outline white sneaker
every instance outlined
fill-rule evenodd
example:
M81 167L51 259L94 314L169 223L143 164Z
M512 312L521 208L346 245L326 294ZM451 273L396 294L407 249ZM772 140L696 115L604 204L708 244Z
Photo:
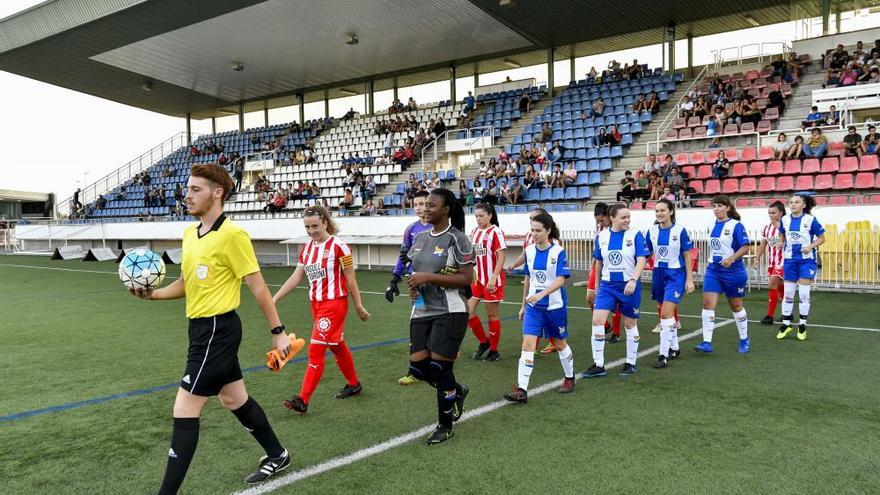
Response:
M650 331L655 334L659 334L661 332L661 328L659 323Z

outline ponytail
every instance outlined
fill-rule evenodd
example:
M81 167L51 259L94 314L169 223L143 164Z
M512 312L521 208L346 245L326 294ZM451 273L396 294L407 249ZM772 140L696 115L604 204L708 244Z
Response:
M481 202L483 203L478 203L475 207L476 209L480 209L487 213L490 217L490 223L495 226L500 226L498 215L493 205L489 203Z
M448 208L448 216L450 224L457 229L464 232L465 226L465 215L464 210L452 191L444 188L439 188L431 191L432 195L442 196L444 205Z
M794 196L800 197L805 203L804 212L810 215L812 210L816 205L816 201L811 193L796 193Z

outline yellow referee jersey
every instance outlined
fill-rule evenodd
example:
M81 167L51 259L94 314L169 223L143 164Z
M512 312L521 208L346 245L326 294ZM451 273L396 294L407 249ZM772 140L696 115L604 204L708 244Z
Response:
M208 317L232 311L240 305L240 289L242 277L260 271L249 235L243 229L221 215L206 235L199 236L199 224L192 225L185 230L182 243L182 274L184 278L186 301L186 318L197 318Z

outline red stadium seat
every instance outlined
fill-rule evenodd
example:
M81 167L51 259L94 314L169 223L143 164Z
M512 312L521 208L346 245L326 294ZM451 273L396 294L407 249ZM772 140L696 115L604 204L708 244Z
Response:
M629 209L632 210L639 210L643 209L643 203L640 201L634 201L630 203Z
M740 180L739 189L739 193L752 193L757 191L757 182L755 177L746 177Z
M765 110L764 116L764 120L770 120L768 121L778 120L780 117L780 115L778 107L770 107Z
M684 118L677 118L673 121L672 128L677 130L686 127L687 123L686 119Z
M707 128L703 126L700 126L693 129L693 137L706 137L707 133Z
M825 206L828 202L828 197L824 196L815 196L814 198L816 205L821 206Z
M856 174L854 184L855 189L871 189L875 187L875 178L873 172L861 172Z
M656 206L656 202L650 201L645 204L645 209L653 210Z
M829 190L833 188L833 176L830 174L822 174L815 177L814 190Z
M723 180L721 188L721 192L724 194L732 194L738 191L739 187L738 179L733 178L729 178Z
M678 138L678 131L674 129L671 129L666 131L664 135L664 139L669 140L673 140Z
M760 178L758 184L758 192L771 192L775 190L775 183L776 181L774 177L765 176Z
M845 151L843 143L839 141L833 141L829 143L827 155L830 156L843 156Z
M757 108L762 112L769 106L769 99L766 97L761 97L760 93L755 97L757 98L756 103Z
M687 119L687 127L696 127L700 125L701 125L701 118L697 116L693 116Z
M801 174L801 161L797 159L793 159L791 160L786 160L784 167L784 174L790 175Z
M744 162L737 162L732 165L731 171L731 177L742 177L748 175L748 164Z
M809 190L813 189L814 181L812 176L808 175L802 175L796 177L795 184L795 190L802 191Z
M875 187L879 189L880 189L880 173L878 173L877 176L876 183Z
M688 139L693 137L693 130L690 128L684 128L679 130L679 139Z
M768 120L760 120L756 128L756 131L761 134L765 134L769 133L772 129L772 123ZM769 157L768 158L772 157L772 155Z
M712 149L714 150L709 150L706 154L705 163L713 163L717 160L719 153L720 152L716 149ZM730 157L726 157L729 161L734 159Z
M860 160L859 171L872 171L880 169L880 164L878 164L878 155L863 155Z
M817 174L820 170L820 163L818 159L814 158L810 158L803 161L800 173L805 174Z
M864 197L866 203L869 204L880 205L880 194L871 194Z
M685 153L677 153L675 156L674 160L676 164L680 166L689 164L688 163L688 153L684 152Z
M723 134L726 135L734 135L739 133L739 129L737 125L738 124L728 124L724 126Z
M835 173L839 171L839 165L837 157L827 157L822 160L820 172L823 173Z
M831 196L828 201L828 205L833 206L841 206L846 205L850 203L850 196Z
M704 152L700 151L696 151L698 152L693 152L690 154L690 158L689 163L692 164L698 165L699 164L706 163L705 161Z
M696 206L703 208L710 208L713 206L710 200L701 200L696 202Z
M751 122L746 122L741 125L740 130L741 133L754 133L755 131L755 124Z
M854 185L853 178L851 174L840 173L835 176L834 185L833 190L847 190L852 189Z
M712 179L707 181L706 181L703 193L708 195L709 194L717 194L721 192L720 181L716 179Z
M857 157L842 157L840 161L840 165L839 172L845 173L856 172L859 168L859 161Z
M725 152L725 156L729 161L733 162L738 160L739 158L739 149L735 147L729 147L724 150Z
M694 194L702 194L703 192L703 181L699 180L692 180L688 181L688 187L692 188L694 190Z
M784 171L784 166L782 161L776 160L772 160L767 163L765 174L768 175L782 175Z
M748 162L749 161L753 161L757 159L757 152L755 148L751 147L747 147L742 149L741 153L740 160Z
M765 175L766 171L766 166L765 162L761 161L754 161L750 163L749 171L749 175L755 177L759 177Z
M752 205L752 201L748 198L736 198L735 201L735 205L737 209L751 207Z
M794 190L794 180L792 176L782 176L777 179L775 191L779 192L786 192Z
M772 159L774 155L772 147L763 146L758 151L758 159L763 160L768 160Z
M696 167L694 166L689 165L687 166L681 167L680 171L684 175L689 178L693 178L695 175L696 171Z
M697 168L696 178L701 179L706 179L712 177L712 169L711 165L702 165Z
M752 207L759 207L763 208L768 206L768 200L765 198L753 198L751 201Z

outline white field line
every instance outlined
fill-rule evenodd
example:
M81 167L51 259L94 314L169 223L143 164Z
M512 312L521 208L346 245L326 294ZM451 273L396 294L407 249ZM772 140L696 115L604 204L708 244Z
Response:
M256 495L265 494L314 476L355 463L421 438L431 433L436 426L428 425L344 456L336 457L318 464L298 470L271 480L264 484L236 492L232 495ZM512 403L505 400L499 400L465 412L458 423L470 420L494 411ZM533 398L538 395L557 389L561 384L560 379L529 389L529 397ZM641 358L653 354L660 350L658 345L644 350L637 355ZM680 336L681 342L702 334L702 329ZM607 363L606 369L615 368L622 365L625 360L620 359ZM716 328L731 324L734 320L730 319L717 324ZM576 380L583 380L580 376L576 374Z
M74 272L117 275L117 272L77 269L13 264L4 264L0 263L0 267L24 268ZM810 323L808 327L861 331L880 333L880 328L874 328L852 327L831 325L815 324ZM589 307L577 306L569 305L567 309L591 311ZM384 292L369 291L361 290L361 294L367 294L384 296ZM680 317L701 319L701 315L679 314ZM502 301L500 304L520 306L520 302ZM282 285L276 284L266 284L271 287L279 287ZM749 320L750 323L760 323L760 320ZM305 289L305 287L300 286L295 289ZM176 277L167 277L172 281Z

